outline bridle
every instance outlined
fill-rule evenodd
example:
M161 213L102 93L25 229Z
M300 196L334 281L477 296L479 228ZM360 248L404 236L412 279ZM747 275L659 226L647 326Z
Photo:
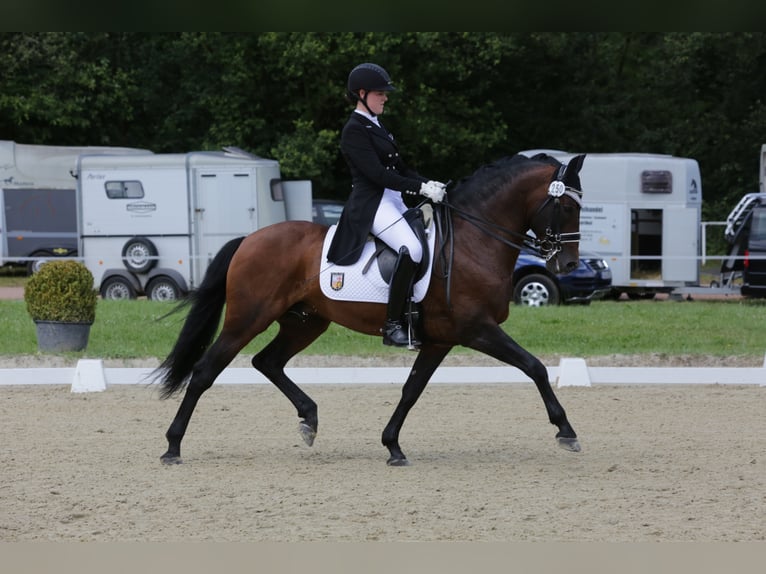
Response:
M537 216L549 203L553 202L553 211L550 225L546 227L545 237L541 238L534 238L531 243L534 247L547 262L559 253L565 243L575 243L580 241L581 236L580 232L570 233L560 233L560 198L566 195L572 199L581 209L583 192L565 184L561 179L562 169L567 166L562 166L556 179L549 185L547 197L532 219L533 221Z
M448 305L450 305L450 280L454 251L453 221L448 211L457 215L491 237L504 244L519 250L525 248L533 251L548 262L563 249L563 244L580 241L580 233L560 233L561 198L568 195L581 209L583 191L567 185L562 181L567 165L562 165L553 181L549 185L546 199L537 210L531 221L535 220L552 201L553 209L550 223L546 228L545 236L541 238L534 237L511 230L458 208L449 202L446 196L442 202L434 206L434 220L441 242L437 251L442 259L443 277L447 282L446 292ZM519 244L498 233L519 238Z
M493 238L511 247L518 249L526 248L535 252L548 261L561 251L564 243L572 243L580 241L580 233L560 233L560 198L567 195L577 204L578 208L582 207L582 191L565 184L562 179L566 165L562 165L555 179L550 183L546 199L540 206L532 218L533 222L549 204L553 201L553 210L550 223L546 228L545 235L541 238L534 238L526 234L519 233L462 210L448 202L447 198L440 204ZM508 236L521 238L521 244L516 243L500 235L496 231ZM451 220L447 224L451 233Z

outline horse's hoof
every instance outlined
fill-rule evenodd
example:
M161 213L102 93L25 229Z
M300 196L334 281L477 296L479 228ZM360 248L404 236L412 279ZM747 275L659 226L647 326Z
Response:
M304 421L300 421L298 428L300 434L306 444L310 447L313 445L317 432L312 428Z
M401 467L406 466L410 466L411 463L405 458L394 458L392 457L387 460L387 465L390 466Z
M162 455L161 460L162 464L167 465L169 465L182 464L182 460L180 456L174 456Z
M559 446L564 449L573 452L581 452L581 447L577 438L565 437L557 437L557 441Z

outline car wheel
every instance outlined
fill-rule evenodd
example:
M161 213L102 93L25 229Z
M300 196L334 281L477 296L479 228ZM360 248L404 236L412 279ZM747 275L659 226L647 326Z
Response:
M148 299L156 301L174 301L179 299L182 295L179 285L173 280L165 276L160 276L153 279L148 283L145 291Z
M46 264L54 255L47 251L39 251L32 254L31 257L36 258L46 258L44 259L40 259L32 260L27 263L27 275L31 276L38 272L42 266Z
M530 274L520 279L515 286L514 291L514 299L515 303L520 305L536 307L548 305L558 305L560 300L559 290L555 282L550 278L544 275L538 274Z
M109 300L135 299L137 295L136 291L131 283L125 278L118 276L114 276L105 280L101 285L100 292L102 299Z
M149 239L141 237L134 237L127 241L122 250L122 259L125 266L128 270L134 273L144 273L150 270L156 265L158 252L155 245Z

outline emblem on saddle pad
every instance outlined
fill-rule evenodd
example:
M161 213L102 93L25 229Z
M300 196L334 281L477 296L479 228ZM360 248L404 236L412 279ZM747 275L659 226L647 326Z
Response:
M330 284L331 288L335 291L339 291L343 288L344 282L344 272L333 272L330 276Z

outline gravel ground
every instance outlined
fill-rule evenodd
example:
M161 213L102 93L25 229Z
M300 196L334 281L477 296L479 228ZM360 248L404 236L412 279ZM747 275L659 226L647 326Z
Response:
M402 446L414 465L406 468L389 468L379 436L400 395L399 385L315 385L309 391L319 406L320 430L313 448L299 438L295 409L269 385L224 385L212 388L199 402L182 448L184 465L163 466L158 458L167 445L163 435L177 408L178 400L160 401L154 389L139 385L116 386L103 393L71 393L67 385L13 386L0 389L0 429L3 437L0 518L0 542L355 542L518 541L703 542L764 541L766 537L766 440L763 433L763 389L754 386L684 385L576 388L556 390L581 440L582 453L567 452L555 446L554 433L534 385L437 385L427 388L402 429ZM723 565L718 571L745 571Z

